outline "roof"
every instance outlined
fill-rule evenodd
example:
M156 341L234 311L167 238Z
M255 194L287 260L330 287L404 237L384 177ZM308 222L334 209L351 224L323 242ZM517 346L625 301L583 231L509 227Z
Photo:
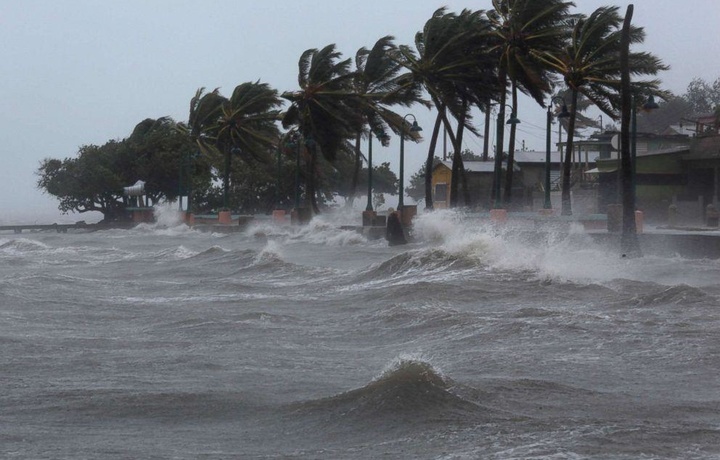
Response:
M466 172L489 173L494 173L494 160L490 161L465 161L463 162ZM440 165L444 166L449 169L452 169L452 161L440 161L436 167Z

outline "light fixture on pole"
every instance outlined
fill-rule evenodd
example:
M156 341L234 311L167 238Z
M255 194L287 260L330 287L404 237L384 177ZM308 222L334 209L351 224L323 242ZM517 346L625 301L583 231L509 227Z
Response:
M550 194L550 180L551 158L550 152L551 148L551 127L552 117L551 108L553 103L557 100L562 101L561 111L557 116L558 119L563 118L567 118L570 116L564 98L556 96L551 99L549 106L548 104L546 119L547 120L546 127L546 151L545 166L544 189L544 204L543 209L552 209Z
M415 116L411 114L408 114L403 117L403 123L401 128L400 153L399 180L399 193L398 210L401 211L404 206L404 202L403 198L404 192L403 188L404 170L404 141L406 129L407 118L412 116L413 122L408 132L418 132L423 130L418 124Z
M501 192L502 161L504 138L504 128L505 106L509 107L511 110L511 114L506 123L512 125L520 123L520 121L517 117L514 107L508 104L500 105L497 121L497 145L495 154L494 177L494 185L495 199L493 209L499 209L502 207ZM508 167L512 167L510 164Z
M601 135L604 131L604 127L602 114L601 114L597 117L599 118L600 126L600 133Z

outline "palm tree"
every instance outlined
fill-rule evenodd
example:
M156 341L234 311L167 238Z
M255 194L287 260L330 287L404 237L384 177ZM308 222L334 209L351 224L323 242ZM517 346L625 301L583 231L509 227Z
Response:
M464 177L464 169L460 155L464 128L478 135L471 122L470 109L472 105L483 107L485 102L496 95L497 82L494 65L486 53L489 27L482 11L463 10L460 14L448 13L445 8L439 8L425 24L423 30L415 35L415 51L408 46L399 46L397 59L409 72L404 78L406 84L421 84L428 94L437 111L436 121L431 138L426 161L425 192L426 208L433 209L431 182L433 160L440 128L444 126L453 145L453 178L451 182L451 203L456 204L459 179ZM466 204L470 202L467 190L467 182L463 181ZM452 116L457 122L457 129L453 130L448 115Z
M187 129L200 150L212 158L223 157L224 163L223 172L223 207L228 209L228 193L232 163L231 159L233 151L244 153L260 161L273 149L279 137L279 133L276 123L281 115L278 108L281 104L277 91L260 82L246 82L237 86L229 99L222 96L217 89L209 93L204 93L204 88L199 89L191 101L190 111Z
M222 105L228 100L220 94L218 88L208 93L205 92L205 88L199 88L191 100L187 124L179 123L178 128L190 137L197 147L199 152L203 154L206 158L211 159L217 156L215 147L216 141L212 134L214 127L217 123L221 115ZM188 195L187 209L192 210L192 195Z
M600 7L589 16L574 17L570 19L571 37L566 46L559 52L540 52L535 55L561 75L571 91L570 114L566 150L563 163L562 194L562 215L572 215L570 195L571 163L579 94L583 94L604 113L613 119L617 119L620 106L620 94L621 74L620 70L621 30L623 19L618 12L619 7ZM629 52L629 72L634 76L655 75L660 71L668 68L654 55L644 52ZM656 94L664 97L664 93L658 89L659 80L633 81L632 88L633 94ZM631 43L643 43L645 34L643 29L632 26L629 31Z
M353 75L353 85L354 91L362 103L361 108L364 124L368 124L370 136L376 132L383 146L387 146L389 137L380 135L386 132L388 128L396 132L400 132L402 128L400 115L392 111L388 107L394 105L409 106L416 102L422 102L420 85L403 87L398 80L398 76L402 69L401 65L391 58L391 52L396 49L393 36L385 36L378 40L370 51L363 47L356 53L355 62L355 71ZM351 204L357 187L359 173L361 165L361 153L360 146L363 130L357 132L355 143L355 163L349 197Z
M228 100L220 94L218 87L211 92L206 93L204 88L200 88L196 92L190 102L190 107L188 121L183 127L188 133L196 144L201 152L205 154L211 153L216 141L211 134L221 115L223 104Z
M348 140L354 138L356 133L363 129L362 102L355 92L352 84L354 76L350 69L351 59L341 60L341 54L335 49L335 45L331 44L322 49L308 49L300 56L298 80L300 90L284 92L281 97L292 103L282 119L283 127L296 126L304 141L309 152L310 173L306 194L310 198L313 211L319 213L315 193L315 163L318 147L324 159L333 162Z
M493 8L487 12L495 37L494 53L499 57L499 80L502 91L499 99L500 113L504 114L506 96L505 89L510 81L512 96L512 107L517 117L517 90L523 91L544 107L545 96L552 90L552 82L549 69L536 57L536 53L551 53L558 49L567 34L565 25L572 2L561 0L492 0ZM511 128L505 186L505 200L508 205L512 200L515 124ZM496 169L500 167L503 150L504 123L498 122ZM501 197L495 197L499 203Z
M267 84L258 82L247 82L236 86L231 97L224 102L221 107L221 113L216 125L212 128L216 141L216 145L224 156L224 171L223 184L224 206L228 207L228 195L230 175L232 168L232 155L239 153L256 160L268 163L267 154L276 149L279 133L276 122L280 119L280 112L277 108L283 104L278 97L278 93Z

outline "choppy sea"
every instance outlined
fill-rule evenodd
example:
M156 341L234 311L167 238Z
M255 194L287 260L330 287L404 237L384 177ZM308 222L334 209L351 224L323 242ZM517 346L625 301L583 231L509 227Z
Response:
M488 227L451 212L419 215L414 243L397 247L338 228L343 218L322 216L301 229L259 220L244 232L229 234L200 232L178 224L141 225L133 229L77 233L0 234L0 458L16 459L584 459L720 459L720 261L678 257L625 259L597 245L581 232L548 234L541 243L525 241L514 229Z

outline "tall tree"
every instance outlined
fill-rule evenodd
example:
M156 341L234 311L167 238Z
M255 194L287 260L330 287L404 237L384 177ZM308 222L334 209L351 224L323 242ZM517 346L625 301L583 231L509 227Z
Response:
M296 126L308 150L310 173L306 195L310 198L314 213L320 213L316 198L315 169L317 149L327 161L333 162L347 141L354 138L357 132L361 131L363 126L362 103L353 87L350 58L343 60L340 52L332 44L320 49L308 49L301 55L298 65L298 81L300 89L296 91L286 91L280 96L291 103L282 121L284 127Z
M535 56L539 53L554 53L567 37L566 22L572 2L560 0L492 0L493 8L487 14L493 28L495 43L493 51L499 59L499 82L502 89L498 102L500 106L500 113L504 115L506 103L506 89L509 81L513 96L513 107L516 117L518 112L516 91L519 90L533 98L539 104L543 107L545 98L552 88L552 82L549 69ZM512 124L505 183L505 203L510 204L512 200L514 150L515 124ZM499 121L497 127L498 156L502 157L504 140L504 121ZM496 168L500 167L500 162L496 160Z
M216 146L224 155L224 175L223 182L224 196L228 196L230 176L232 169L232 154L239 154L249 159L253 159L269 163L268 154L276 149L279 136L279 131L276 123L280 118L280 112L278 108L282 103L278 97L278 93L267 84L258 82L247 82L236 86L231 97L221 104L221 112L216 125L210 128L216 140ZM227 206L226 198L223 205Z
M582 93L605 114L614 119L619 118L621 74L619 61L621 48L621 26L623 19L618 12L618 7L600 7L589 16L574 17L570 19L571 34L569 42L559 53L544 52L535 54L564 78L565 83L571 91L570 112L565 155L563 161L562 192L562 215L572 215L570 192L571 182L571 166L575 125L577 115L578 95ZM668 68L655 56L646 52L630 52L628 56L629 73L634 76L655 75L660 71ZM632 82L632 93L637 96L655 94L667 97L665 93L659 90L659 80L639 80ZM631 25L628 32L630 43L643 43L645 35L644 30Z
M411 85L403 86L398 79L402 67L396 60L392 59L391 54L396 48L392 36L386 36L379 39L370 51L364 47L358 50L355 57L355 70L353 80L354 90L361 102L360 109L364 123L369 129L369 135L375 134L384 146L388 145L389 141L387 136L381 136L389 129L395 132L400 132L402 128L402 116L392 111L389 107L396 105L407 107L416 102L422 102L420 85ZM349 197L349 203L353 200L357 187L361 165L361 153L360 146L363 130L357 132L355 142L355 161Z
M711 84L696 76L688 86L686 93L682 96L690 105L696 115L707 114L712 113L716 108L720 107L720 78L718 78Z
M461 151L463 130L467 129L478 135L472 123L470 108L474 105L482 107L497 94L496 64L487 54L489 34L489 25L482 11L463 10L460 14L450 13L444 8L437 10L415 37L415 51L408 46L399 46L398 61L409 70L405 81L421 84L428 94L437 111L436 123L431 137L426 161L425 194L426 207L432 209L431 170L441 124L449 136L455 152ZM456 204L458 193L457 186L464 174L462 159L459 155L453 155L453 176L451 196ZM457 121L455 130L450 122L450 115ZM464 182L465 191L468 185ZM470 200L466 193L466 201Z

